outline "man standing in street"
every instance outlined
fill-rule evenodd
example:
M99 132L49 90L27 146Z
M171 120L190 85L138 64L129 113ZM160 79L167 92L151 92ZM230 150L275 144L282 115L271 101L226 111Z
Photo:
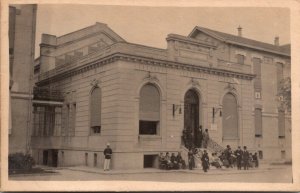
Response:
M243 151L242 151L240 146L238 146L238 148L235 152L237 163L237 169L240 170L241 170L241 166L242 158Z
M257 152L255 152L255 154L253 156L253 160L255 163L255 167L258 167L259 164L258 159Z
M192 148L190 148L188 154L188 161L189 169L192 170L193 169L195 165L194 158L194 154Z
M110 170L110 162L112 154L112 148L111 150L110 145L111 144L107 143L107 147L105 148L104 152L103 152L105 156L104 165L104 171L106 171Z
M229 164L229 167L233 168L231 167L233 167L232 152L230 145L227 145L227 147L225 151L225 155L227 160Z
M209 159L208 154L206 150L204 150L204 153L201 159L202 163L202 167L204 172L208 172L207 171L209 168Z
M248 147L244 146L243 157L242 155L243 158L244 170L248 170L249 164L249 151L248 153L247 148Z

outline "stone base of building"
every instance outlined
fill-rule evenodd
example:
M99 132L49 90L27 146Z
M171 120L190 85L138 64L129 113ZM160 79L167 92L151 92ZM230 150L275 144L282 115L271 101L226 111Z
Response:
M103 168L104 162L104 158L103 151L94 151L72 150L48 149L36 149L32 151L33 157L37 165L46 165L52 167L60 167L81 166L85 166L99 168ZM158 157L160 152L151 152L114 152L110 164L110 168L113 169L119 170L130 169L157 168L159 167L158 162ZM163 153L168 152L166 151L162 151Z
M33 149L32 154L34 159L38 165L45 165L53 167L62 167L81 166L85 166L99 168L103 169L104 162L104 158L103 151L79 150L72 150L50 149ZM158 168L158 157L160 152L168 152L166 151L154 151L148 152L114 152L110 165L110 169L121 170L127 169L131 170L133 169L154 168ZM261 162L268 163L280 162L291 161L291 151L287 149L271 148L264 148L265 149L261 150L261 154L258 150L259 157ZM178 151L181 151L183 157L186 157L185 153L183 149L179 149ZM170 154L173 152L169 150Z

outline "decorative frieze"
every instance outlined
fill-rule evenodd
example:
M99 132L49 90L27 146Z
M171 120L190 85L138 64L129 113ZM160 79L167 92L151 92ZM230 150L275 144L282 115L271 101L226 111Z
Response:
M203 53L197 52L193 52L184 50L180 50L179 53L181 57L195 59L202 60L206 60L208 59L208 55Z
M103 49L109 45L102 39L101 40L97 42L75 50L63 54L55 57L56 65L56 67L60 68L71 63L73 63L77 60L89 54L94 53L98 51Z
M230 92L235 91L236 91L235 85L232 83L228 83L225 87L224 89L230 91Z
M96 79L95 79L89 84L93 87L98 87L100 83L100 80Z
M285 64L286 63L285 60L279 59L280 58L275 58L274 61L274 63L278 63Z
M263 60L263 56L255 53L252 53L251 56L253 58L258 58L262 60Z
M155 82L159 82L158 78L154 75L152 75L150 71L148 73L143 80L146 82L154 83Z
M192 50L194 51L207 53L211 50L210 49L199 45L193 45L188 43L180 42L177 44L179 48L187 49L188 50Z
M169 68L173 68L197 72L203 72L203 73L219 75L220 76L233 77L250 80L256 76L249 73L244 73L231 71L220 69L201 66L195 65L169 61L150 58L141 57L118 53L116 53L109 56L93 62L86 64L84 64L80 67L72 69L66 69L58 73L57 73L56 69L47 72L39 75L39 80L38 85L43 85L50 81L55 81L79 74L106 64L121 60L130 62L137 63L145 64L155 66L161 66Z
M268 64L272 64L273 63L273 59L270 57L264 57L263 59L264 63Z
M240 55L244 55L242 56L246 57L246 52L241 50L235 50L235 54L238 55L239 54Z
M194 87L200 87L200 85L199 81L192 77L188 84L192 85Z

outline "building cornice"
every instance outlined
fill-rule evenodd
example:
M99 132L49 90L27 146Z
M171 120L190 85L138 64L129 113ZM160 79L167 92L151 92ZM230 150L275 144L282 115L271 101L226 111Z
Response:
M219 35L214 32L210 31L212 30L207 29L197 26L196 26L188 36L188 37L192 37L196 32L196 31L200 31L223 42L225 42L225 43L248 48L274 54L286 57L291 57L291 55L290 53L286 53L278 50L278 51L270 49L264 48L257 46L247 44L236 41L230 40ZM229 35L231 35L230 33ZM262 43L264 43L263 41Z
M99 60L94 61L69 70L69 69L60 72L56 72L56 68L48 72L42 74L38 76L40 80L36 83L38 87L39 86L47 85L51 82L55 82L75 75L80 74L85 72L99 67L116 61L127 61L131 62L163 67L179 69L184 70L199 72L215 75L221 76L232 77L242 79L251 80L256 76L253 74L243 73L221 69L199 66L191 64L182 63L171 61L156 59L145 57L127 54L121 53L118 52L107 56Z
M168 41L172 40L186 43L199 46L203 46L209 48L214 48L218 47L214 44L210 42L207 42L191 38L175 34L169 34L167 38L165 39Z
M272 50L259 47L255 46L253 46L246 44L235 42L236 41L225 40L225 44L226 43L239 46L244 47L245 47L255 50L263 51L268 53L272 53L273 54L282 56L290 58L291 56L291 54L289 54L277 51Z

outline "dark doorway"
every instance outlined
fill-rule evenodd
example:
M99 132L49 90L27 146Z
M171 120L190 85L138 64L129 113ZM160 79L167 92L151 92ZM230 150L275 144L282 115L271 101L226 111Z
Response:
M193 90L188 90L186 94L185 93L184 104L184 129L186 129L187 137L186 139L187 141L186 145L187 143L188 148L190 147L194 147L197 143L197 136L196 136L198 132L196 130L198 129L199 125L199 98L197 93Z
M94 153L94 167L97 167L97 153Z
M58 165L58 150L52 150L52 165L53 167L57 167Z
M155 161L158 155L144 155L144 168L154 168L155 166Z
M88 153L85 153L85 166L88 166Z
M44 150L43 153L43 165L48 165L48 150Z
M43 165L45 165L53 167L57 167L58 165L58 150L54 149L47 149L49 150L44 150L43 153Z

